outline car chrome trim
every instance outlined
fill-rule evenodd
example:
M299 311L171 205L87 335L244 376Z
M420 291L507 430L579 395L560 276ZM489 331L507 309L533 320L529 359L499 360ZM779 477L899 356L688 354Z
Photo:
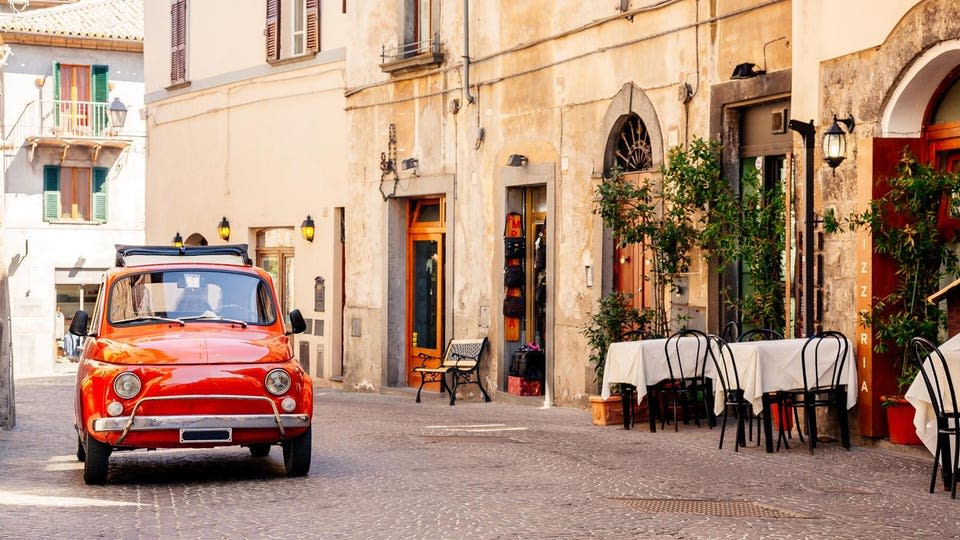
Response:
M205 394L198 395L184 395L144 397L137 401L133 407L121 434L116 443L121 444L133 426L137 418L136 414L142 404L152 401L206 400L218 399L221 400L240 400L265 401L270 405L273 412L273 418L281 436L285 436L285 428L276 405L273 400L265 396ZM230 415L233 416L265 416L263 415ZM203 418L202 414L199 418ZM212 415L215 417L220 415Z
M268 414L260 415L186 415L164 416L140 416L135 418L128 431L149 431L175 429L246 429L277 428L277 421L273 416ZM124 431L130 422L130 417L117 417L115 418L100 418L94 421L93 428L95 432L107 432ZM311 423L307 414L286 414L279 417L284 429L307 427Z

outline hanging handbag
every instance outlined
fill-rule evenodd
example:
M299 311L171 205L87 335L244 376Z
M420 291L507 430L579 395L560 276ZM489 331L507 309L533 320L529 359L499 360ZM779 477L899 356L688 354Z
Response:
M525 313L525 300L523 296L506 296L503 301L503 314L505 317L520 318L524 317Z
M525 237L522 236L518 237L504 237L504 255L505 259L510 259L523 258L525 255Z
M521 287L524 285L525 275L524 270L522 266L508 266L504 268L504 284L506 288L512 288Z

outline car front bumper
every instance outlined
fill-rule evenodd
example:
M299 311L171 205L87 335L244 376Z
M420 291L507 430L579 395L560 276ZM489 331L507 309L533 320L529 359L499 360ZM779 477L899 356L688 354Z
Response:
M103 417L93 420L92 427L94 432L122 432L115 444L120 445L131 432L142 432L166 430L180 430L182 441L184 432L194 430L219 430L229 433L236 429L277 429L281 437L285 437L287 428L307 428L311 422L310 414L296 413L281 414L273 400L264 396L209 394L142 397L135 403L129 416ZM184 415L138 415L137 413L144 404L150 402L191 401L194 400L251 401L269 404L273 414L206 414Z
M107 432L124 431L129 424L129 431L143 431L177 429L240 429L249 428L253 429L268 428L278 429L278 416L267 414L261 415L187 415L165 416L140 416L134 417L132 423L130 416L123 416L97 419L93 423L93 429L97 432ZM310 417L305 414L280 414L279 422L285 429L306 427L310 425Z

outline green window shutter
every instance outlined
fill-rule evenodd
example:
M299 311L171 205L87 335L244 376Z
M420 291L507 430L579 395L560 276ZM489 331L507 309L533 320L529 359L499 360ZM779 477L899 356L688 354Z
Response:
M105 130L107 122L107 117L106 104L108 100L109 87L108 86L108 66L104 65L91 65L92 83L92 100L96 103L93 116L93 130L95 135L99 135Z
M60 99L60 66L59 62L53 62L52 68L53 80L53 98L55 102ZM53 108L54 110L54 126L59 128L60 112L59 104L55 103Z
M93 167L93 181L92 185L93 199L93 221L104 222L107 220L107 179L108 169L101 167Z
M43 175L44 180L43 201L43 217L44 221L49 221L58 219L60 215L61 204L60 199L60 167L55 165L45 165Z

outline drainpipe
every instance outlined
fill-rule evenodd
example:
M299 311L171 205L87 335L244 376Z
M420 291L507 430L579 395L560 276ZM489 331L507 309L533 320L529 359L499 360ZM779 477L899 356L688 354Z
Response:
M463 33L464 37L463 56L463 70L464 92L467 103L474 103L475 97L470 94L470 87L469 68L470 64L469 49L469 0L464 0L463 5Z

